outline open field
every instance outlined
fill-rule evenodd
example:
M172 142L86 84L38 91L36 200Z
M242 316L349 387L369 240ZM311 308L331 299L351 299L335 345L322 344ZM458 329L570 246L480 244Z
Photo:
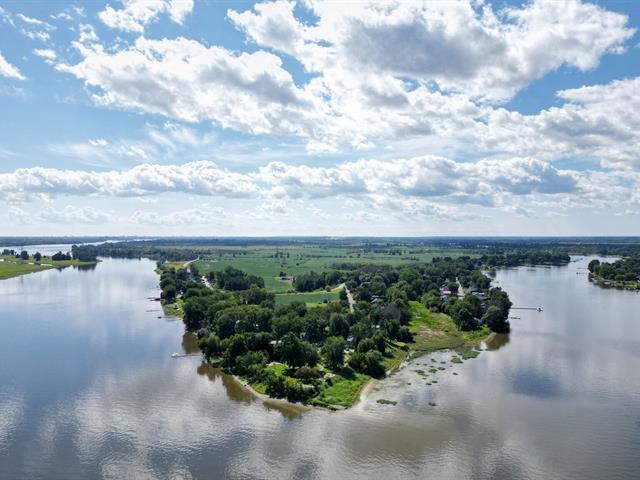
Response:
M36 272L53 268L64 268L70 266L83 266L95 264L95 262L83 262L76 260L53 261L48 257L43 257L40 262L35 262L32 258L28 260L24 260L18 259L12 256L0 256L0 279L5 279Z
M303 246L277 247L268 246L235 247L225 247L216 251L213 247L208 255L204 255L194 263L202 275L212 271L219 271L230 265L253 275L258 275L264 279L266 288L275 292L293 291L292 282L279 279L281 273L294 277L312 271L320 272L338 263L385 264L394 266L422 262L430 262L433 258L446 256L457 257L464 255L475 256L467 251L454 249L412 248L389 247L388 249L378 248L374 251L362 248L334 247L321 247L310 245Z
M334 291L329 292L323 291L317 291L319 292L299 293L290 293L276 294L275 298L276 300L276 304L283 304L290 303L294 301L298 301L305 302L309 306L316 306L321 305L329 301L335 301L339 300L339 294Z
M413 301L409 303L413 317L410 323L410 329L414 337L414 343L410 345L412 353L420 353L429 352L442 349L452 349L474 344L484 339L490 334L490 330L485 326L479 330L469 331L460 331L449 316L443 313L435 313L428 310L425 306L418 302Z

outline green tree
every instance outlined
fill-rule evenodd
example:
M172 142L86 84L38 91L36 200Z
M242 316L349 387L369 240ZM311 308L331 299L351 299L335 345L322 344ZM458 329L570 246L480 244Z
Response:
M344 360L345 341L343 337L339 336L328 337L322 348L322 354L328 366L335 369L343 366Z
M310 366L315 366L318 362L318 355L316 349L312 345L305 341L300 340L296 335L290 332L284 335L276 347L276 355L285 363L293 367L300 367L306 364Z
M357 352L361 353L365 353L371 350L372 350L376 349L376 345L372 338L366 338L360 342L357 346Z
M349 325L343 315L337 314L332 314L330 319L329 328L329 336L341 336L345 339L349 334Z
M486 324L493 332L502 333L508 333L510 330L510 324L508 320L505 316L503 311L495 305L490 305L486 312L482 318L482 322Z
M237 358L247 353L248 349L246 339L244 335L233 335L227 342L227 347L224 352L223 356L223 360L222 364L227 368L233 369L236 365Z
M183 313L184 311L183 321L188 331L197 331L202 325L206 315L207 304L206 303L206 299L196 296L187 299L184 304Z
M218 336L213 333L211 333L206 337L199 339L198 344L200 348L206 357L210 357L221 354L221 349L220 340Z

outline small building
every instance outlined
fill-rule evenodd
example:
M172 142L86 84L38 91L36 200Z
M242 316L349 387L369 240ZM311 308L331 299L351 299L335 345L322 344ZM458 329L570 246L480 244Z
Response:
M475 297L476 297L481 301L486 299L487 297L485 296L487 295L482 292L479 292L475 291L477 292L472 292Z

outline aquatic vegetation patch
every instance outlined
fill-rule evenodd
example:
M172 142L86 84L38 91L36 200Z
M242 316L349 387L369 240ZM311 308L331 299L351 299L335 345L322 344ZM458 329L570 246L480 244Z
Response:
M463 359L473 359L477 357L481 352L477 350L474 350L470 349L465 351L461 353L461 355Z

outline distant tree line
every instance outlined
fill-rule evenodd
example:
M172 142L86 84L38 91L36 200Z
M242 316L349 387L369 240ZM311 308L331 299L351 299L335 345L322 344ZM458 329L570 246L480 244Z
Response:
M89 262L96 261L96 257L90 254L87 251L77 252L75 244L72 248L72 253L59 251L51 256L51 260L56 261L69 261L74 259L85 262ZM47 258L37 251L32 256L25 250L18 252L12 249L5 249L1 252L3 256L12 256L25 261L31 258L36 262L40 262L42 258Z
M486 254L481 257L482 262L489 267L514 267L524 265L567 265L570 261L570 257L566 251L548 250L520 250L510 251L502 253Z

